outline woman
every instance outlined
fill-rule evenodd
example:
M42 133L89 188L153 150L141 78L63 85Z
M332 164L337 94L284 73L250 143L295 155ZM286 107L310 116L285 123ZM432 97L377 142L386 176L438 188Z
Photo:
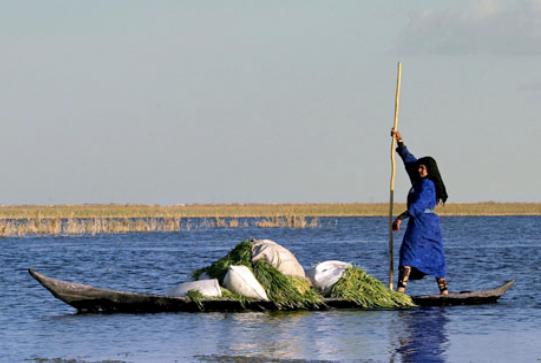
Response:
M448 287L445 279L446 269L442 236L439 217L435 214L434 209L438 203L444 204L448 197L445 186L441 177L435 160L429 156L418 159L408 151L399 132L392 129L391 136L396 139L398 146L396 150L401 157L411 181L412 185L407 198L407 210L398 216L393 223L393 230L398 231L403 220L408 218L408 223L400 250L399 269L398 291L404 293L409 280L420 279L426 275L435 276L441 295L448 296Z

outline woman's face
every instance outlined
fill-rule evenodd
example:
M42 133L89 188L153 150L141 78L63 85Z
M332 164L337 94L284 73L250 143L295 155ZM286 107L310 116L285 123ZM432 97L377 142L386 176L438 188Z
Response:
M418 167L418 171L420 178L424 178L428 176L428 171L426 165L422 164L421 163Z

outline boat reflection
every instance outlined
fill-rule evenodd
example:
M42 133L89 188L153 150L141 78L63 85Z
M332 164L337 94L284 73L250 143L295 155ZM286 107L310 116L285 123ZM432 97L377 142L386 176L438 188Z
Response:
M444 308L434 307L436 308L421 308L399 312L397 317L395 334L397 334L398 346L392 356L400 355L400 362L435 362L433 363L445 362L445 354L448 347L448 338L445 326L449 321Z

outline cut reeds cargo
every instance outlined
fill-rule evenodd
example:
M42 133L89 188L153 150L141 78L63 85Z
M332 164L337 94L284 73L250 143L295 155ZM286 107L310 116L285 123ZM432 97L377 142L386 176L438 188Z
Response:
M231 250L228 254L214 262L210 266L194 271L193 276L196 279L204 274L218 279L225 286L225 277L230 266L245 266L253 272L256 279L263 287L269 300L273 302L276 309L306 309L324 305L322 301L322 296L312 289L309 282L306 278L285 275L279 271L268 262L263 257L256 261L252 262L252 247L258 240L248 240L240 243ZM271 241L272 244L279 245L276 243ZM290 256L286 259L291 261ZM239 296L238 292L234 293Z
M409 307L414 306L412 299L408 295L390 290L379 280L371 276L359 267L348 267L344 274L333 287L330 293L330 297L345 299L354 302L361 307L366 308L386 308Z
M223 286L223 281L230 265L243 265L252 268L252 244L250 240L245 240L236 245L232 250L223 257L212 263L210 266L196 270L193 273L194 280L198 280L201 275L204 274L211 278L216 278Z
M319 306L325 306L322 296L312 289L307 279L293 276L287 276L283 274L267 262L263 260L259 260L254 263L254 274L258 280L265 289L269 298L279 310L304 309L318 309Z
M268 300L273 303L275 309L282 310L297 310L301 309L318 310L326 305L322 294L312 287L308 279L295 276L289 276L282 273L263 258L253 261L252 255L253 245L258 241L243 241L233 248L230 252L207 267L198 270L193 273L196 280L201 274L206 274L212 278L218 279L223 287L226 275L231 266L243 266L247 270L252 272L255 279L261 286ZM346 267L345 271L328 293L329 298L337 298L351 303L362 308L400 308L414 306L409 296L389 290L378 280L357 267ZM241 299L245 299L249 294L231 289L228 282L225 286L234 293L230 298L239 301L239 296L244 295Z
M305 273L303 268L294 255L286 248L271 240L264 239L262 240L254 240L252 248L252 262L254 263L260 260L264 260L283 274L289 276L293 276L301 278L305 278Z

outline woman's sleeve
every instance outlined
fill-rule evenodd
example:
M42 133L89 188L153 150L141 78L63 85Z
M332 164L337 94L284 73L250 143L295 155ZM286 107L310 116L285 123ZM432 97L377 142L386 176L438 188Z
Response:
M419 184L418 190L415 191L411 202L408 208L408 214L411 216L418 216L424 213L426 209L429 209L433 207L436 196L435 187L433 182L429 180L426 180Z
M415 173L417 172L416 167L417 158L411 153L409 151L406 146L402 143L398 143L396 150L402 159L404 163L405 168L412 182L412 184L416 177Z

